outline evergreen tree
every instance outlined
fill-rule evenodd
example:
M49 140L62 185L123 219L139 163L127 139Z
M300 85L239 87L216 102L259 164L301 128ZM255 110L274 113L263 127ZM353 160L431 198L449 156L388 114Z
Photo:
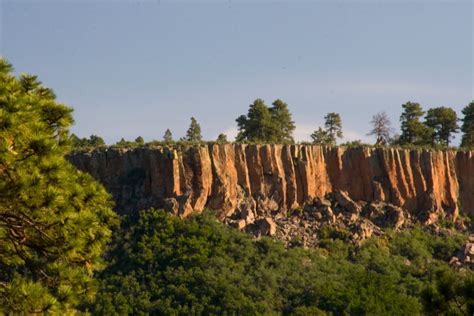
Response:
M144 144L144 140L142 136L138 136L135 140L135 141L138 145L142 145Z
M84 146L83 141L84 139L79 138L76 134L72 133L70 136L70 140L73 148L79 148Z
M95 147L105 146L106 145L104 139L96 135L91 135L88 140L88 138L80 138L76 135L75 134L71 134L70 136L70 140L73 148Z
M167 129L165 132L164 137L163 135L163 140L168 143L171 142L173 142L172 131L171 133L170 129Z
M342 128L342 124L340 116L338 113L330 112L332 113L329 113L324 117L325 121L325 125L326 131L330 140L330 145L336 145L336 140L337 138L341 138L343 137Z
M322 129L323 128L319 127L318 130L314 131L311 135L312 141L313 139L313 144L318 145L325 146L333 145L331 137L329 136L327 131Z
M102 266L101 254L107 243L111 234L109 226L114 220L110 199L103 187L95 182L91 177L76 170L64 158L70 149L69 127L73 121L70 108L55 101L54 92L42 86L35 76L23 75L17 79L12 73L12 66L0 58L0 234L0 314L74 314L73 308L83 297L91 294L92 274Z
M194 142L198 142L202 141L201 130L201 128L199 124L195 118L193 117L192 116L189 129L187 131L185 140L187 141Z
M249 107L247 115L242 115L236 119L238 125L239 133L235 139L240 142L245 141L261 143L284 143L293 142L292 134L295 128L294 122L292 120L287 104L280 100L276 100L271 108L265 105L264 101L260 99L256 99Z
M225 134L221 133L222 134L219 134L216 140L216 142L220 144L224 144L228 143L227 136Z
M242 115L236 119L239 131L236 140L240 142L244 141L257 142L259 143L264 142L273 142L275 139L275 127L272 121L272 115L269 109L261 99L256 99L253 104L250 105L247 116Z
M372 135L376 136L376 145L387 145L390 140L390 136L393 131L391 127L391 122L386 112L380 112L373 116L371 123L373 127L372 131L367 135Z
M448 146L451 138L453 137L452 134L457 132L459 128L457 123L458 119L456 113L452 108L444 107L440 107L434 108L428 110L425 120L425 124L433 130L432 137L432 142L433 144L437 142L443 145Z
M89 139L89 142L90 146L95 147L105 146L105 141L99 136L95 135L91 135Z
M461 129L463 133L461 145L461 147L467 147L471 148L474 147L474 102L473 100L470 104L465 107L462 111L464 118L462 119L463 123Z
M121 147L128 147L130 144L130 142L125 140L123 137L114 145Z
M421 144L426 143L432 133L429 127L428 127L422 122L420 120L425 113L419 103L408 102L402 105L404 110L400 117L401 127L402 134L401 134L398 142L403 145L404 144Z
M277 142L282 143L294 143L293 135L293 131L295 130L295 125L290 112L286 103L279 99L278 99L271 104L273 105L270 109L271 116L275 126L275 137Z

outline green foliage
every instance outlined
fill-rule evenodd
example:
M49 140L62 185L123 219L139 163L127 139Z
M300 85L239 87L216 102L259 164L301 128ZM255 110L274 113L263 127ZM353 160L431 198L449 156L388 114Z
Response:
M428 314L460 315L474 315L474 276L472 273L467 275L456 273L452 270L444 267L437 270L434 274L432 282L426 287L422 293L422 297L424 305Z
M343 136L342 129L342 125L340 115L337 113L331 112L324 117L325 121L325 129L319 128L310 135L313 141L313 144L317 145L330 146L335 146L337 138L342 138Z
M273 102L272 107L266 106L263 100L257 99L249 107L248 114L239 116L236 120L238 126L239 132L236 139L239 142L270 143L293 143L293 137L292 135L295 128L294 122L292 120L287 104L280 100L279 99Z
M200 142L202 141L201 128L199 124L195 118L193 117L191 117L191 122L188 130L187 131L186 136L184 140L186 141L193 142Z
M335 228L327 228L322 233L321 248L310 250L299 248L285 249L281 243L266 238L255 240L240 231L234 230L218 222L209 214L196 215L184 220L158 210L148 210L126 217L122 223L121 229L116 232L112 248L107 256L111 263L99 276L100 290L96 300L83 306L94 314L118 314L123 315L167 314L177 315L200 314L243 314L247 315L264 314L319 315L325 314L378 315L416 315L424 311L430 311L430 297L435 295L440 303L451 304L454 298L464 304L463 311L472 303L472 281L464 281L462 289L455 292L454 296L440 296L429 290L436 288L437 270L444 269L456 276L460 275L441 260L452 255L460 248L466 237L461 235L435 235L418 228L400 233L388 233L384 236L370 239L358 248L345 241L350 232ZM464 276L459 280L471 280L472 274Z
M330 136L326 130L324 130L320 127L310 135L312 139L312 144L316 145L325 146L329 146L334 145L333 140Z
M474 148L474 101L473 101L463 109L462 112L464 116L462 120L463 122L462 127L461 125L461 130L463 133L461 145L461 147L472 148Z
M459 128L457 121L458 121L456 112L452 109L447 107L440 107L436 108L428 109L425 119L425 124L433 130L432 137L432 144L437 143L449 147L450 139L453 137L452 134L457 132Z
M227 139L227 136L225 134L221 133L222 134L219 134L216 140L216 143L221 144L225 144L229 143Z
M99 136L95 135L91 135L88 140L88 138L80 138L74 134L71 134L70 139L73 148L75 149L94 148L103 147L106 145L104 139Z
M165 143L169 143L173 142L173 138L172 133L170 130L171 129L167 129L164 134L163 139L163 140Z
M143 137L139 136L133 141L129 141L122 138L118 142L113 145L112 146L112 147L125 148L133 148L143 146L145 145L145 141L144 141Z
M142 136L138 136L135 140L135 144L136 143L139 145L143 145L145 142Z
M115 147L126 148L135 147L139 145L136 142L128 141L123 138L121 138L117 143L112 146Z
M359 139L360 140L348 141L344 143L341 143L340 146L351 148L364 147L372 147L372 145L364 143Z
M111 201L104 189L89 176L78 171L63 158L71 150L68 129L72 122L72 109L55 101L53 91L42 86L35 76L21 75L18 79L12 75L12 66L0 58L0 289L0 314L72 313L75 305L86 296L93 294L93 273L102 267L101 255L111 234L110 226L115 218L111 209Z
M325 127L328 134L330 138L332 144L334 145L336 144L336 140L337 138L341 138L343 137L342 128L342 124L340 116L338 113L330 112L332 113L329 113L324 117L325 121Z
M399 139L399 144L402 145L412 144L413 145L422 145L430 142L430 138L432 133L431 129L422 122L420 120L425 113L419 103L408 102L402 105L402 107L404 110L400 117L401 127L402 132Z
M293 132L296 128L287 104L281 100L277 99L271 104L273 105L270 109L273 124L275 125L275 141L281 143L294 143Z

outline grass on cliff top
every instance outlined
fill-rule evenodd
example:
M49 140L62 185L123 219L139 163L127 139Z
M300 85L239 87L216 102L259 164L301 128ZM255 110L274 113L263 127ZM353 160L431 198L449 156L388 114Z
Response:
M132 141L125 141L125 142L114 144L109 146L105 145L95 147L93 146L84 146L72 148L72 152L89 152L95 150L102 150L123 148L127 149L146 148L164 147L176 149L181 149L196 146L207 146L211 145L234 144L261 145L275 145L271 143L231 142L224 143L213 141L194 142L184 141L175 141L171 142L159 141L152 141L145 143L139 143ZM354 142L349 142L340 144L336 146L322 146L324 147L335 148L339 147L344 148L356 148L389 149L412 150L437 151L458 151L465 152L474 150L474 148L467 148L449 147L438 145L433 146L425 145L392 145L388 146L367 144L356 141ZM313 146L321 146L307 142L299 142L297 143L282 143L278 145L290 145Z

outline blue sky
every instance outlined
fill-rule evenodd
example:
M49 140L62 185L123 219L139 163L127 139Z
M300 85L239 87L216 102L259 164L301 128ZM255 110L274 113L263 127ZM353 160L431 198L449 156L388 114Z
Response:
M295 135L298 140L309 140L309 133L322 124L325 113L334 111L341 114L346 139L371 139L366 136L372 115L385 110L397 129L402 103L409 100L419 102L425 107L450 106L459 111L473 99L473 1L287 1L66 1L0 0L0 53L12 63L18 73L25 72L37 74L46 85L54 89L59 100L75 108L73 132L81 136L100 134L110 144L122 138L133 139L141 134L146 140L160 139L167 127L171 129L175 138L183 136L189 124L189 118L194 115L201 124L205 139L214 139L221 131L234 136L236 129L235 118L247 112L248 106L255 98L262 98L269 104L278 97L287 102L298 126Z

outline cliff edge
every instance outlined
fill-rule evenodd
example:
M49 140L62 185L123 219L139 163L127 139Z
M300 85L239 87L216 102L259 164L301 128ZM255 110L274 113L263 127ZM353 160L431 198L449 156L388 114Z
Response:
M71 154L68 158L79 169L88 173L101 182L114 197L117 212L123 213L151 207L165 208L179 216L187 216L193 211L201 211L206 208L216 210L221 218L229 217L237 211L241 212L249 209L257 214L268 211L279 212L300 208L314 199L338 191L346 191L352 200L369 202L378 201L392 204L408 211L411 216L429 224L441 217L454 221L461 214L474 215L474 151L446 151L373 148L352 148L293 145L276 145L212 144L175 148L169 147L111 148Z

